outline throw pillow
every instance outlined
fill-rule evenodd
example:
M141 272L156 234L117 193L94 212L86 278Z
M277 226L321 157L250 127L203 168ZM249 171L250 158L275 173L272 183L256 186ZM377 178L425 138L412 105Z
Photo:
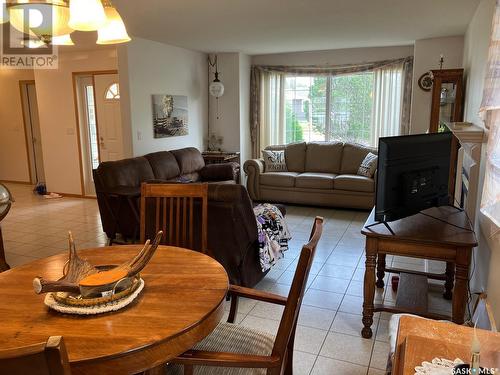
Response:
M370 152L366 156L362 162L358 170L357 174L363 176L372 178L377 168L377 166L378 156Z
M284 151L277 151L263 150L262 152L265 165L265 172L286 172L287 168L285 160L285 155Z

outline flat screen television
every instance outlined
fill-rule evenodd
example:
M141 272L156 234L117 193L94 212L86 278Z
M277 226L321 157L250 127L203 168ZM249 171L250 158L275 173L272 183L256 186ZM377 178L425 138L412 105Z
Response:
M379 138L378 159L378 169L376 191L375 220L379 222L389 222L413 215L424 209L446 205L450 204L449 184L451 151L453 134L449 132L441 133L388 137Z

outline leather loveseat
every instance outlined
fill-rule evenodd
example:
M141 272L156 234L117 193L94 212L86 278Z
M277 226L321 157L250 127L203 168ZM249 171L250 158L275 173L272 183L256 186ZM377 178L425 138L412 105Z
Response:
M277 146L270 146L265 150L284 150L285 160L287 168L287 172L266 172L264 159L256 159L245 161L244 170L248 177L247 182L247 188L251 198L256 201L265 201L363 209L369 209L373 207L374 203L376 172L373 178L363 176L356 174L361 163L369 152L377 154L377 150L357 144L337 142L303 142Z
M208 247L215 257L226 269L231 283L248 287L252 287L265 276L260 267L258 237L257 228L252 203L244 186L235 183L238 177L239 167L236 163L205 165L200 152L193 147L178 150L157 152L140 157L101 163L94 173L95 187L103 228L111 242L115 240L118 234L124 239L134 242L138 240L140 203L140 187L142 182L208 182Z

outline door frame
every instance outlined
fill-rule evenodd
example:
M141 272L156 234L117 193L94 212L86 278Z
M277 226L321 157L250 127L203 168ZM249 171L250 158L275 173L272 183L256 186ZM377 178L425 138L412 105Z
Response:
M82 143L81 134L81 128L79 112L78 94L78 85L77 78L80 76L92 76L92 80L94 81L94 75L119 74L118 70L114 70L90 71L84 71L72 72L73 95L76 126L77 139L79 159L80 178L81 196L83 197L87 197L85 190L84 170L83 163ZM96 115L96 124L98 127L98 121ZM94 98L95 96L95 83L94 86Z
M32 171L32 166L36 163L31 155L30 151L30 147L33 148L33 141L28 139L30 133L33 137L32 129L28 132L27 126L28 126L27 120L25 113L25 109L26 105L30 105L25 101L25 94L24 89L27 85L32 84L36 86L36 82L33 78L33 80L18 80L21 104L21 108L23 123L23 128L25 137L25 145L27 157L28 164L29 180L27 183L32 185L36 183ZM31 118L30 121L31 124Z

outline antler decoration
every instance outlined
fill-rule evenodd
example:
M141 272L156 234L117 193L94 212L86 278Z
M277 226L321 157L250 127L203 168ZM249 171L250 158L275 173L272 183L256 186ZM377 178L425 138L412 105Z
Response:
M136 275L148 264L155 252L163 236L163 232L159 230L152 244L148 240L138 254L131 260L109 270L102 271L78 256L71 232L69 232L69 259L65 267L64 277L57 281L46 281L42 278L38 277L33 280L34 289L36 294L51 292L67 292L78 293L85 297L95 293L112 290L117 283L126 278L130 278Z

